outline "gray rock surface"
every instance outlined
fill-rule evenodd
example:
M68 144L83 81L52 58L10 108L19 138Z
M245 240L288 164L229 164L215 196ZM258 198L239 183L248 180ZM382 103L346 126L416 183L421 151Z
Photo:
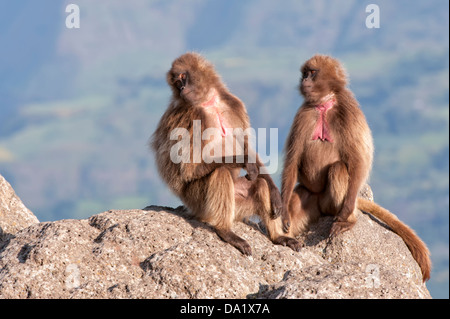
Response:
M7 298L430 298L429 292L421 282L420 270L401 239L367 215L361 214L357 226L332 241L325 239L331 223L331 218L324 218L303 238L305 246L299 254L286 247L274 246L257 227L241 223L235 226L235 231L249 242L253 250L253 257L245 257L234 248L220 240L210 227L189 218L182 207L176 209L153 206L142 210L118 210L101 213L86 220L65 220L34 224L20 231L0 248L0 298Z
M4 178L4 177L0 175L0 241L9 239L18 231L26 227L39 222L35 215L24 205L11 186Z

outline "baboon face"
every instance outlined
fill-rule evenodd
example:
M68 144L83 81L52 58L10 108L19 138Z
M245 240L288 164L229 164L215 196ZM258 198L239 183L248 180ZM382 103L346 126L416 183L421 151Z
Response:
M205 101L208 95L209 90L217 86L220 81L216 73L212 64L196 53L186 53L178 58L174 61L170 70L167 75L167 81L172 89L173 95L176 98L180 98L189 103L195 105Z
M315 55L304 64L301 68L302 77L300 83L300 91L307 102L318 103L325 96L330 93L336 93L345 88L347 81L346 75L344 70L340 63L335 59L331 57L323 55Z

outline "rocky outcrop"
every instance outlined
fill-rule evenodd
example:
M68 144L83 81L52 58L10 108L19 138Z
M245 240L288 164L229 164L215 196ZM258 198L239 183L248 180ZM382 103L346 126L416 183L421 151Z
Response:
M327 236L331 222L331 218L322 218L303 238L304 246L299 254L286 247L274 246L263 233L257 223L238 223L234 229L236 233L246 239L252 247L253 256L245 257L236 249L220 240L209 226L191 219L183 207L174 208L151 206L141 210L111 210L84 220L63 220L52 222L34 223L11 236L0 245L0 298L7 298L430 298L430 294L421 280L421 271L401 239L369 215L361 213L357 224L353 229L330 241Z
M4 178L4 177L0 175L0 242L7 239L20 230L28 226L39 222L35 215L24 205L11 186Z

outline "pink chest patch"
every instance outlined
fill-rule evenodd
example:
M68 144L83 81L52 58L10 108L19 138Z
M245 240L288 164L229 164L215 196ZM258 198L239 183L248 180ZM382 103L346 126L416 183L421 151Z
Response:
M220 111L220 109L217 105L219 101L219 97L215 94L210 100L202 104L203 108L204 107L211 113L215 116L214 126L220 129L222 137L225 137L227 134L227 129L228 125L226 119L222 115Z
M331 136L329 126L326 119L326 112L330 109L332 108L335 103L335 99L332 99L322 104L320 104L315 107L318 112L319 112L319 116L312 136L312 140L316 140L319 139L322 141L326 141L333 142L333 138Z

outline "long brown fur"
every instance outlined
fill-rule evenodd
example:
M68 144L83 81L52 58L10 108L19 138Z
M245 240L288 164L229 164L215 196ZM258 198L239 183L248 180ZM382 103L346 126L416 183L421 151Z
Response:
M357 197L358 193L368 179L371 170L374 150L371 132L357 101L350 90L346 88L347 81L346 72L336 59L323 55L315 55L300 68L303 75L300 85L300 91L305 100L295 117L285 147L285 160L282 179L282 199L287 210L282 212L283 228L288 235L294 237L306 230L309 224L317 220L321 214L336 216L329 235L335 236L352 228L356 221L355 209L360 209L370 213L384 222L404 240L421 269L424 282L430 278L431 264L427 247L413 231L390 212L374 203ZM335 103L326 113L326 117L332 141L317 139L313 140L312 136L320 116L316 106L333 99Z
M194 133L193 126L194 120L201 120L201 132L208 128L219 128L218 116L230 128L240 128L244 130L251 126L244 104L235 96L229 92L215 71L213 65L197 53L186 53L175 60L167 75L167 81L172 90L172 96L169 106L160 121L152 139L152 147L155 153L158 170L162 178L173 192L179 197L197 219L210 224L222 239L239 249L243 254L250 255L252 250L247 242L232 232L231 228L233 223L252 215L259 215L265 224L270 237L274 243L290 246L293 250L299 250L299 244L295 239L284 236L279 216L283 208L280 192L269 175L260 173L263 164L256 155L256 162L250 162L248 156L251 152L246 138L244 142L245 159L243 163L236 161L229 163L224 161L207 163L202 157L200 163L192 161L194 154L194 145L190 142L190 162L174 163L170 157L170 152L174 144L179 141L169 139L171 132L177 128L188 129L191 141ZM246 177L238 175L243 167L248 173ZM215 101L212 108L203 106L209 101ZM202 141L202 150L208 142L217 141L213 138L207 141ZM218 143L225 143L219 139Z

